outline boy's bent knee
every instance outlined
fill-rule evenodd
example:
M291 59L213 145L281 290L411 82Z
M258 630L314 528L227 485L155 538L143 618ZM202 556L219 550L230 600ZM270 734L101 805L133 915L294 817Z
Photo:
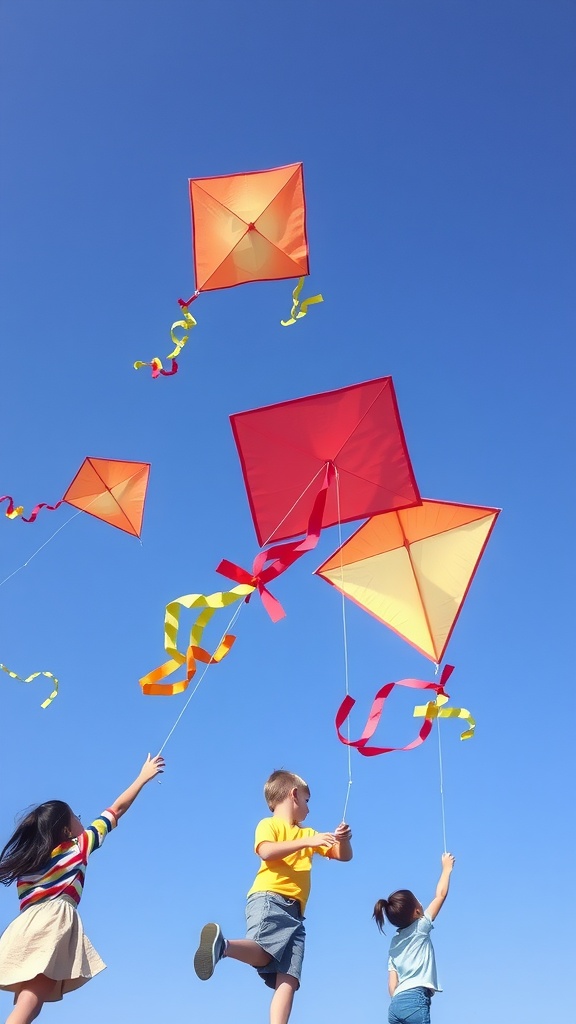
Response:
M288 987L295 993L301 985L298 979L290 975L279 973L276 976L276 986L275 984L276 991L281 985L285 985Z

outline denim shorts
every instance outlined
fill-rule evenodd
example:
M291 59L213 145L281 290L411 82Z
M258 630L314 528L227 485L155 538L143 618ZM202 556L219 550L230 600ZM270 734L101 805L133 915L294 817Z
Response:
M430 1024L430 1008L431 994L430 989L422 987L415 987L401 992L393 997L390 1004L388 1018L389 1024Z
M276 974L286 974L300 981L304 953L305 931L299 900L288 898L274 892L257 892L248 897L246 908L247 931L246 938L254 941L273 958L266 966L257 968L259 974L270 988L276 988Z

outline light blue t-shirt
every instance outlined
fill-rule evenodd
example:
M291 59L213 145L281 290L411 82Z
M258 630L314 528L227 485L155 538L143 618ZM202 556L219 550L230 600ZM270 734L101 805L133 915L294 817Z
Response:
M397 971L398 977L398 985L394 994L413 988L422 986L435 991L442 991L438 985L434 951L430 937L433 925L429 916L425 914L407 927L399 930L390 943L388 969Z

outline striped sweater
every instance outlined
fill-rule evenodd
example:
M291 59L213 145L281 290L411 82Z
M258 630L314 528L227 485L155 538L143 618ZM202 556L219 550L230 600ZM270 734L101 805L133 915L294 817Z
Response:
M118 823L112 811L106 810L77 837L61 844L53 850L49 861L40 871L21 876L17 881L17 888L21 912L33 905L62 896L71 897L78 906L81 898L88 858L93 851L101 846L106 836Z

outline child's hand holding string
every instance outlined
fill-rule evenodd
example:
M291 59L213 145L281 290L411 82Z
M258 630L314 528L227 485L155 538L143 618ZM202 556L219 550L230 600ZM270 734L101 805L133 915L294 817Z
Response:
M347 840L351 840L352 836L352 832L350 826L343 822L339 824L334 833L336 837L337 841Z
M153 779L159 774L164 773L165 764L164 759L160 754L153 757L149 754L140 772L140 776L145 783Z

